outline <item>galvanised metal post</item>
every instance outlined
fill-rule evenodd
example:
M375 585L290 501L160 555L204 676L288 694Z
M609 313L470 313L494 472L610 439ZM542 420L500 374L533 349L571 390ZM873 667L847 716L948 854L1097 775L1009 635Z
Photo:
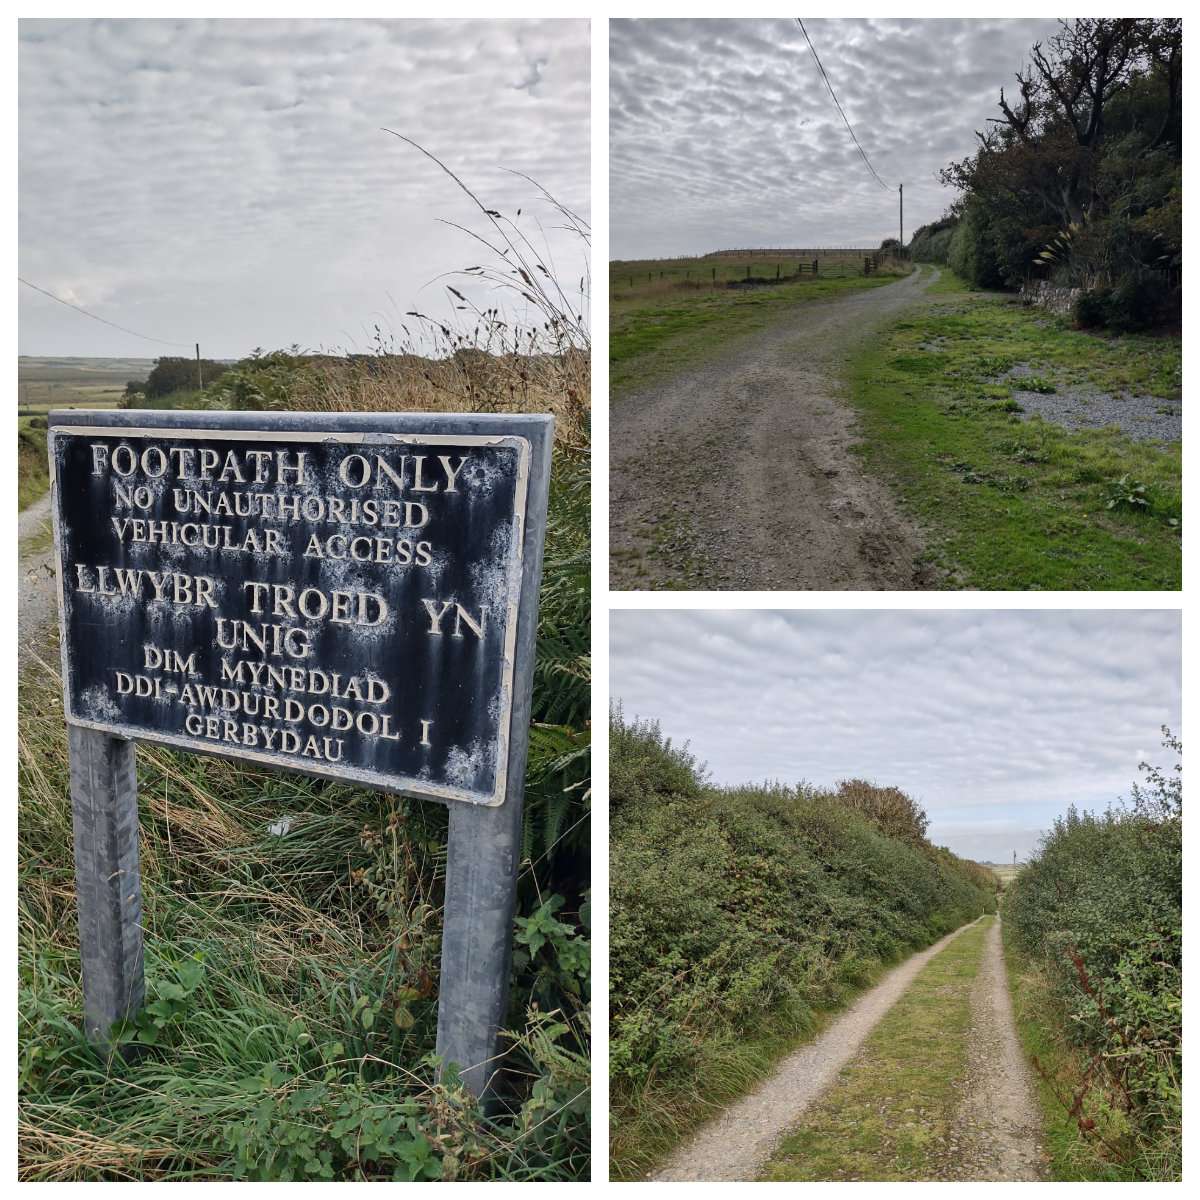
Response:
M110 1034L113 1023L135 1017L144 1000L144 984L135 743L69 724L68 736L79 932L87 1039L107 1054L114 1049Z
M506 1012L521 838L525 773L532 701L532 681L553 437L553 421L547 417L542 428L523 431L532 443L520 606L515 654L506 795L502 805L486 808L451 803L436 1052L460 1066L462 1079L480 1098L492 1093L498 1037Z

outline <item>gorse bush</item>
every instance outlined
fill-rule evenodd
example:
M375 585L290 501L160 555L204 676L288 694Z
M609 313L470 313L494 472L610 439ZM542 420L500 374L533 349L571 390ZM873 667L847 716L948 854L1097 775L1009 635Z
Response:
M806 785L729 789L707 787L693 757L664 739L656 721L627 721L619 704L609 719L612 791L610 883L610 1055L613 1169L623 1177L637 1176L677 1136L768 1069L773 1055L814 1024L816 1010L837 1005L877 968L995 908L995 876L981 878L953 855L911 838L911 823L900 838L881 831L873 813ZM851 793L895 799L893 791L857 782ZM906 812L923 829L924 813Z
M1144 764L1148 784L1134 787L1132 800L1100 815L1067 810L1006 894L1004 910L1017 949L1044 972L1053 1006L1048 1020L1061 1038L1081 1048L1086 1056L1082 1073L1062 1096L1067 1116L1084 1139L1096 1142L1101 1156L1128 1169L1130 1177L1177 1178L1181 1162L1182 880L1182 763L1165 774ZM1165 731L1167 749L1181 756L1181 743Z

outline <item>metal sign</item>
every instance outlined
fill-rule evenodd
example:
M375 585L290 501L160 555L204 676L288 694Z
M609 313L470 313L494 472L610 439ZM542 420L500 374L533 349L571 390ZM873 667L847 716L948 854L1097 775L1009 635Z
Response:
M530 448L522 437L425 433L171 427L154 418L147 425L57 425L51 432L68 720L123 737L227 754L433 799L495 804L503 800Z
M109 1025L141 1004L141 952L133 741L147 741L326 776L451 805L438 1045L479 1092L485 1089L507 981L553 420L546 416L116 412L52 412L49 423L52 500L57 551L65 706L71 741L77 872L89 1036L103 1042Z

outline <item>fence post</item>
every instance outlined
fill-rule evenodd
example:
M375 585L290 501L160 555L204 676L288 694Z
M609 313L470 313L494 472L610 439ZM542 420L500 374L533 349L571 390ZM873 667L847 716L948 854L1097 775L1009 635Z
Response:
M814 258L812 265L812 270L815 277L818 272L818 260Z

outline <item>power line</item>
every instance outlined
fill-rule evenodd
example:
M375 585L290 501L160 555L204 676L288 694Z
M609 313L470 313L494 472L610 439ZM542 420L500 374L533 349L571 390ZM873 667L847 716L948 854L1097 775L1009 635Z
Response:
M83 315L133 336L161 344L178 347L187 348L189 344L175 343L152 337L134 331L97 316L80 307L60 298L45 290L31 283L18 276L19 282Z
M840 104L801 19L797 17L797 21L807 42L809 50L850 135L859 153L870 172L883 189L890 191L895 190L884 183L870 162L865 152L859 143Z

